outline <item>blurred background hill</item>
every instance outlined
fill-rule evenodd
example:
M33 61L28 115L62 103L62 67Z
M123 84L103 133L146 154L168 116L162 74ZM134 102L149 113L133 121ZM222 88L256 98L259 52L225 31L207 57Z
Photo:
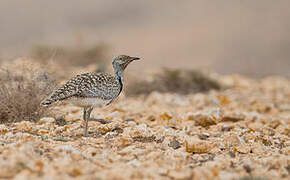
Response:
M229 0L210 1L212 0L180 1L165 0L155 1L151 0L143 1L124 0L120 1L107 1L103 0L91 1L67 0L58 1L54 0L47 1L31 0L20 1L16 0L1 0L0 5L0 58L9 59L24 55L29 56L32 48L40 44L55 46L71 46L75 48L102 43L109 47L107 58L120 54L128 54L142 57L144 61L132 65L135 70L157 69L161 67L188 68L186 69L199 68L208 69L221 73L240 73L258 77L266 75L279 75L290 76L290 33L290 2L283 0L258 0L254 1L250 0L237 1ZM52 47L51 54L55 53Z

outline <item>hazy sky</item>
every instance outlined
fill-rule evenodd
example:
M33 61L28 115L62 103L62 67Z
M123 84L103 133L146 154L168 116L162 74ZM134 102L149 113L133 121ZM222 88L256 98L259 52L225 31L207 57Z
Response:
M89 44L101 42L107 43L111 49L110 53L112 57L118 54L124 54L137 55L143 57L142 68L176 67L185 68L206 68L223 73L269 74L283 74L290 75L290 1L282 0L223 0L215 1L209 0L187 1L165 0L148 0L144 1L132 0L113 1L99 0L92 1L64 0L60 1L54 0L47 1L41 0L0 0L0 55L20 55L27 51L35 44L51 44L73 46L78 43Z

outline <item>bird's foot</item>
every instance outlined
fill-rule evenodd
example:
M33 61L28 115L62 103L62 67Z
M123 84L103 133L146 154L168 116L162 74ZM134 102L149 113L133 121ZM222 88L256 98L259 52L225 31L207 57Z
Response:
M102 124L108 124L112 122L113 121L103 119L89 118L89 121L96 121L101 123Z

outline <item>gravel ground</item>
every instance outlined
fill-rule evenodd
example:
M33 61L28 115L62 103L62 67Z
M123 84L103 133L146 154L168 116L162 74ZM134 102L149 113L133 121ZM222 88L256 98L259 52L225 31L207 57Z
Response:
M112 105L103 109L94 109L92 116L112 121L108 124L102 124L98 122L89 122L89 137L83 137L84 123L81 118L82 112L80 108L67 104L52 107L63 117L56 119L49 117L44 117L37 123L24 121L8 125L0 124L0 178L7 179L69 179L73 178L82 179L238 179L289 179L290 167L290 80L279 77L270 77L260 80L253 80L238 76L224 76L220 80L233 88L222 91L211 91L206 94L202 93L187 95L152 93L147 97L126 98L122 96Z

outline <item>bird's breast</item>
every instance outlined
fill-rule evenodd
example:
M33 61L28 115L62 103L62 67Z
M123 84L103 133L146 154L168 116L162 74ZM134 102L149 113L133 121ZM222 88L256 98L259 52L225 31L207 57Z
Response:
M79 98L72 98L71 101L74 105L82 107L101 107L106 105L112 100L108 99L104 99L92 97L86 97L82 98L78 97Z

